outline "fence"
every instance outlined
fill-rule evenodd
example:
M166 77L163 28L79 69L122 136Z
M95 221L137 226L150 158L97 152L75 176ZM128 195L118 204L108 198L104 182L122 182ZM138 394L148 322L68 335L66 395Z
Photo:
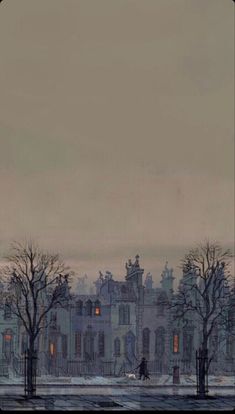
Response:
M118 371L120 376L125 371L116 369L115 365L115 361L92 361L66 360L59 355L55 358L52 358L43 356L43 358L39 355L37 367L37 378L44 374L58 377L61 376L68 376L72 377L81 376L116 376ZM166 364L159 360L153 360L148 362L148 369L151 375L160 375L168 372ZM25 357L13 357L13 367L14 373L18 376L25 376ZM126 366L126 371L131 371L139 363L138 362L131 367ZM5 370L7 375L8 371L6 366ZM0 363L0 371L1 369L1 361Z
M69 361L68 362L68 374L71 376L87 376L85 375L94 376L98 375L101 376L110 376L114 375L114 362L110 361L105 362L105 361L100 362L94 361L96 362L78 361L71 360Z
M7 377L8 377L9 374L8 369L8 363L6 359L0 359L0 376Z

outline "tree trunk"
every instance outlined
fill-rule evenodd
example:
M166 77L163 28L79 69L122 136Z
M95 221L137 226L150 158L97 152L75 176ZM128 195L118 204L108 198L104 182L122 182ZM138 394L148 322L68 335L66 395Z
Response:
M29 350L28 348L27 361L27 374L26 372L27 378L27 382L26 380L27 388L27 395L29 398L33 398L36 394L36 380L35 382L36 376L36 353L34 349L34 339L30 337Z
M207 366L208 350L207 346L208 342L208 339L207 335L206 330L204 327L203 334L203 340L202 347L199 351L199 358L200 356L199 363L199 394L200 398L205 398L207 394L207 390L206 377L208 373L207 372Z

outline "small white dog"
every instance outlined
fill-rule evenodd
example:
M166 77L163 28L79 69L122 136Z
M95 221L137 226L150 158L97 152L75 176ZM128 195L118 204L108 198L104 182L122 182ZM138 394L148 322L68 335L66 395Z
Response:
M125 376L129 379L136 379L136 375L133 373L126 373Z

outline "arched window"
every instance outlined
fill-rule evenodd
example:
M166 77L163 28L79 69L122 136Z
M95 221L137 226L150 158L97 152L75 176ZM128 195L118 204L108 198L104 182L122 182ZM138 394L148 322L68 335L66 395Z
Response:
M28 345L28 334L25 332L23 332L21 338L21 353L23 354L27 351Z
M123 323L127 324L130 324L130 307L127 303L124 308L124 320L125 322Z
M86 331L84 334L83 340L84 344L83 345L83 349L85 361L93 361L94 359L94 334L93 330L91 326L88 326Z
M12 315L11 309L10 305L6 299L4 307L4 319L11 319Z
M100 316L101 314L101 305L99 300L98 299L95 303L94 311L94 315L96 316Z
M124 342L124 348L125 354L128 360L134 362L134 359L136 362L135 349L135 337L132 331L130 331L125 335Z
M191 361L193 348L193 335L192 333L185 330L183 333L183 352L184 358L190 361Z
M49 353L51 358L55 358L56 356L56 345L54 340L50 340L49 345Z
M164 355L165 349L165 335L166 333L164 327L159 327L155 332L155 353L158 358L160 358Z
M121 292L124 294L128 293L127 292L127 287L124 285L122 285L121 288Z
M115 338L114 343L114 356L120 356L120 340L119 338Z
M142 336L143 352L143 354L146 358L147 357L149 356L150 348L150 332L149 328L145 328L143 331Z
M82 315L83 311L83 302L80 300L79 299L76 303L76 314L80 316Z
M157 310L158 316L164 316L165 306L166 299L164 295L161 294L158 299L157 302Z
M67 335L63 334L61 339L62 341L61 345L62 347L62 356L63 358L67 358L68 344L68 340Z
M75 356L77 357L81 357L81 353L82 341L82 336L81 331L77 331L76 333L75 331Z
M174 331L173 334L173 353L179 353L179 333L176 331Z
M102 330L100 333L99 331L98 342L98 352L100 357L104 357L105 353L105 338L104 333Z
M217 329L215 329L213 335L210 336L209 341L209 347L213 353L213 361L216 362L217 362L218 356L219 343L218 339L218 333Z
M90 299L86 302L86 315L88 316L92 316L92 303Z
M8 360L10 359L13 349L13 334L11 330L12 329L6 329L2 335L3 335L2 350L4 357Z
M130 324L130 306L127 304L123 304L119 306L119 324L124 325Z
M124 305L120 305L119 308L119 324L124 324Z

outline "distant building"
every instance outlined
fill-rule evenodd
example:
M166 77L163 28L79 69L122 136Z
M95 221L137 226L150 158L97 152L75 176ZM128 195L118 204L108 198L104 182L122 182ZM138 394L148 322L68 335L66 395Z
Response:
M151 274L147 273L143 282L144 270L140 265L139 257L137 254L134 261L129 259L125 266L126 271L122 281L116 281L111 272L99 272L99 276L94 283L95 292L89 293L87 276L79 280L79 289L70 295L66 282L64 288L64 295L66 299L64 307L58 306L51 310L45 317L45 328L38 337L37 346L39 361L38 365L40 373L44 373L56 375L121 375L126 372L132 372L143 356L147 359L150 373L158 375L163 374L172 374L173 366L178 366L181 373L195 373L195 353L200 345L201 337L200 325L195 315L188 313L184 320L175 320L173 303L178 299L173 286L174 280L173 269L168 267L167 261L162 272L159 287L153 287L153 279ZM28 339L22 323L11 314L6 302L0 313L0 346L2 366L8 366L17 367L17 361L23 358L24 353L28 345ZM214 361L211 365L211 373L233 374L235 365L235 290L234 288L228 315L228 326L215 330L210 340L210 347L216 350ZM184 272L178 285L183 289L196 281L195 273ZM224 341L219 340L224 337Z

